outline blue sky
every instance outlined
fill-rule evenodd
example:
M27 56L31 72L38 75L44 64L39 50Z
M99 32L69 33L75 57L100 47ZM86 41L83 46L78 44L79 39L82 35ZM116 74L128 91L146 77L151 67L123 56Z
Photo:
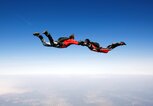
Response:
M82 73L131 73L138 74L140 73L153 74L153 46L153 0L78 0L74 1L66 0L12 0L0 0L0 30L1 42L0 48L1 50L0 55L1 73L25 73L27 72L42 73L40 74L53 72L66 73L66 71L73 73L77 72ZM34 37L32 33L37 31L42 32L47 29L55 39L62 36L67 36L73 33L76 37L76 40L83 40L87 38L100 43L104 47L112 43L112 42L125 41L127 44L127 46L117 48L113 50L107 54L102 54L93 52L89 50L85 47L75 46L70 46L69 48L63 49L47 48L42 45L38 38Z

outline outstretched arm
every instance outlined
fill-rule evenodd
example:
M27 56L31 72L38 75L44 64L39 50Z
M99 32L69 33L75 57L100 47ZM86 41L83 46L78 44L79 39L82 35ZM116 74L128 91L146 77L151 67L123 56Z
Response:
M85 46L86 46L85 42L83 41L78 41L78 45Z

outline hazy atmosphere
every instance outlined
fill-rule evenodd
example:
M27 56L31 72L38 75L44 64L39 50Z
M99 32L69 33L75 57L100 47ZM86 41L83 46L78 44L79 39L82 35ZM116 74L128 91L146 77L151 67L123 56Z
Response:
M153 81L153 46L153 0L78 0L74 1L66 0L0 0L0 35L1 39L0 46L1 51L0 54L0 106L152 106L153 95L152 91L153 87L152 85ZM128 45L115 48L107 54L90 51L88 48L76 45L72 45L67 48L62 49L50 47L44 47L38 38L32 35L34 32L38 32L42 33L44 30L48 30L56 41L60 36L68 36L71 34L75 34L75 39L79 41L88 38L92 41L98 42L103 48L115 42L123 41Z
M64 76L56 75L35 76L37 75L29 76L25 76L21 75L23 76L0 76L1 77L0 86L0 102L1 106L152 106L153 103L152 98L153 100L153 95L152 91L153 87L152 85L153 77L151 76L125 76L127 75L121 76L93 76L95 75L89 76L84 76L86 75L80 76Z

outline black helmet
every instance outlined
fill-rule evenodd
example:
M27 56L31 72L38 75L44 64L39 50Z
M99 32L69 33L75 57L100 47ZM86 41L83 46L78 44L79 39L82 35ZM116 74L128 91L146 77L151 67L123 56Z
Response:
M70 39L74 39L74 34L73 34L69 36Z
M86 44L87 43L90 43L90 40L89 39L85 39Z

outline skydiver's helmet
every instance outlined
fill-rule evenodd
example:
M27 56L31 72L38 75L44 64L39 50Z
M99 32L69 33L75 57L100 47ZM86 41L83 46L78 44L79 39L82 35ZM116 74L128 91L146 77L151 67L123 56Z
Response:
M88 44L90 43L90 40L89 39L85 39L85 43Z
M69 36L70 39L74 39L74 34L73 34Z

